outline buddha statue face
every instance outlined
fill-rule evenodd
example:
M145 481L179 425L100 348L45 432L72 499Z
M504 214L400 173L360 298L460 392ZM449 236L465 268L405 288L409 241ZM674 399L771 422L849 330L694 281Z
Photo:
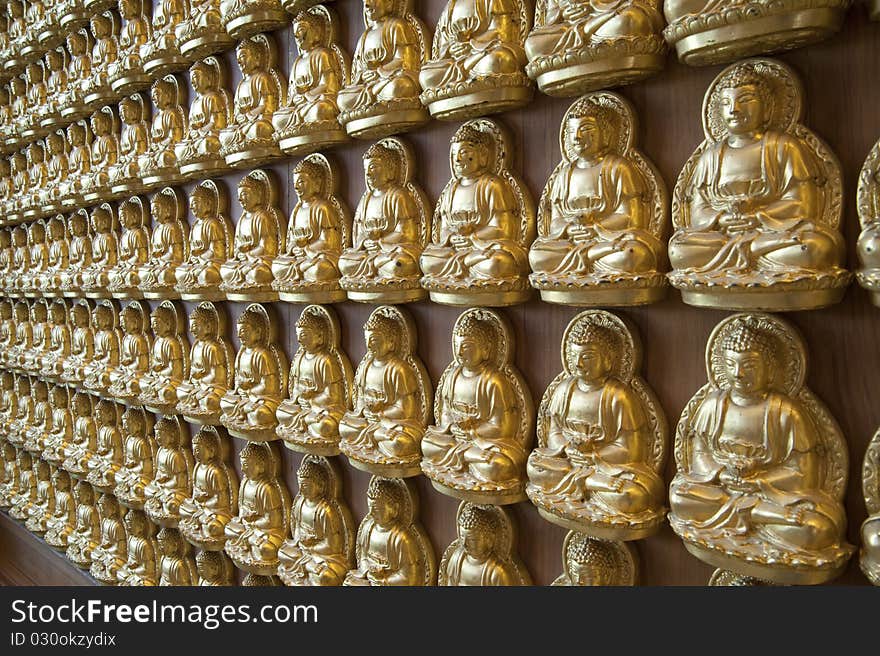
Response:
M734 136L755 134L764 128L771 99L769 90L764 84L757 81L738 84L731 84L721 90L721 114L730 134Z
M193 453L196 460L201 464L206 464L212 462L216 459L218 449L213 439L209 436L202 433L198 433L193 441Z
M220 574L220 569L217 560L210 557L199 557L197 560L197 569L200 577L204 580L209 581L213 581L217 580Z
M174 423L168 420L161 420L156 424L155 433L157 444L161 447L172 449L177 448L179 439L178 431Z
M181 539L177 532L166 529L162 529L159 533L157 540L160 552L163 556L172 558L180 556L183 551L183 547Z
M90 22L91 30L96 40L100 40L106 38L110 35L111 29L110 21L104 15L98 15L100 16L93 17Z
M86 234L87 226L87 222L85 216L79 213L74 215L70 223L70 230L73 236L77 237L81 237Z
M119 106L120 116L122 121L127 124L132 124L140 120L140 108L137 103L129 99L124 99Z
M265 195L261 186L250 178L244 178L238 187L238 199L243 209L247 212L254 212L265 204Z
M392 13L394 6L393 0L364 0L364 10L368 21L373 22L377 22L382 20L387 17Z
M453 347L455 355L458 360L465 368L472 369L478 368L481 365L488 359L488 349L477 336L469 332L462 334L453 336Z
M75 414L80 417L85 417L90 415L92 410L92 406L88 397L82 394L78 394L74 397L73 408Z
M145 517L142 513L129 511L125 516L124 522L127 534L133 537L143 537L146 532L146 521Z
M27 154L28 160L31 164L43 162L44 158L44 149L37 144L34 144L28 149Z
M129 20L137 18L139 14L140 7L140 3L135 0L119 0L118 6L121 15L124 19Z
M308 322L298 322L296 329L297 339L300 345L307 353L312 354L320 351L325 343L324 333Z
M56 492L67 492L70 488L70 478L66 471L59 469L54 472L52 479L53 485L55 488Z
M57 386L52 389L51 396L51 402L52 406L56 408L60 408L64 407L67 403L68 397L67 393L64 388Z
M20 303L15 306L15 311L16 321L20 323L28 321L29 317L29 313L27 305L23 303Z
M103 112L97 112L91 116L90 123L94 134L98 136L103 136L109 134L111 125L107 114Z
M50 313L51 321L54 325L63 325L66 320L66 311L64 306L60 304L53 304L50 309Z
M115 411L112 405L108 402L100 402L96 409L96 419L99 424L106 426L115 423Z
M297 476L298 480L299 494L307 500L313 502L324 498L328 485L326 473L316 465L306 463L300 469Z
M203 187L198 187L194 192L190 200L190 210L197 219L206 219L216 216L216 201L212 193L207 189Z
M398 496L393 492L390 485L380 483L368 489L368 510L371 517L373 518L377 525L383 528L388 528L394 525L399 516L401 507L401 501Z
M376 154L364 159L364 164L365 180L369 189L374 190L383 191L390 187L398 175L397 163L393 157Z
M733 350L726 350L724 354L724 366L733 391L745 396L752 396L760 394L767 389L769 378L764 356L759 352L750 350L741 352Z
M145 434L145 426L142 418L139 413L132 411L127 411L123 414L122 421L123 429L127 435L142 436Z
M70 126L67 132L68 140L73 147L83 146L85 139L85 132L81 124L75 123Z
M216 333L216 327L213 318L209 313L194 311L189 320L189 327L190 331L194 336L196 340L204 340L211 339Z
M64 227L63 223L59 220L52 220L49 224L49 235L52 240L58 240L63 238L64 234Z
M157 336L164 337L168 336L172 333L173 325L173 319L170 312L166 309L160 307L153 311L150 318L151 326L152 329Z
M42 78L40 67L35 63L28 65L27 70L27 74L28 80L32 85Z
M128 334L135 334L141 331L142 327L142 323L138 312L129 308L127 308L121 312L120 317L122 328Z
M118 513L118 506L114 496L103 494L100 498L98 504L99 510L103 518L115 517Z
M247 75L263 68L262 54L258 45L250 41L245 41L236 49L236 60L243 75Z
M26 232L22 229L16 229L13 233L13 242L15 246L24 246L26 242Z
M267 464L264 457L254 449L250 449L246 447L241 453L240 458L241 462L242 472L249 480L262 480L265 476L267 472Z
M85 53L86 48L86 44L84 36L78 32L69 36L66 41L68 49L72 56L76 57L81 56Z
M485 561L492 555L495 544L494 535L488 526L484 526L482 522L476 522L474 523L466 523L461 526L460 531L461 543L466 553L473 558L479 561Z
M166 109L171 107L173 100L173 87L171 83L164 80L159 80L151 89L151 99L158 109Z
M80 481L74 489L74 496L78 504L91 505L94 499L92 489L85 481Z
M566 557L567 565L566 571L572 586L606 586L615 585L616 581L615 572L615 563L608 551L591 545L589 540L573 541L568 546Z
M98 330L109 330L112 326L112 310L106 306L98 306L95 311L94 320L95 325Z
M41 381L37 381L34 386L34 393L37 400L42 402L48 400L48 388L45 382Z
M88 324L88 312L85 306L77 305L72 310L71 315L72 321L75 327L82 328L86 327Z
M257 318L245 313L239 319L237 325L237 334L243 345L248 348L253 348L259 345L264 339L264 332L262 324Z
M368 325L365 329L364 334L366 347L370 354L375 358L381 360L393 352L396 346L396 336L392 327L378 322L376 325Z
M604 154L613 136L604 130L600 121L596 116L589 115L580 117L575 116L568 119L567 130L567 135L569 146L573 152L581 159L592 160Z
M151 200L151 215L160 223L170 223L175 217L175 213L171 197L164 194L158 194Z
M99 208L93 212L93 221L96 233L107 233L110 231L112 222L110 213L107 209Z
M490 152L485 143L476 139L465 138L452 143L452 153L453 173L460 178L472 178L484 174L488 168Z
M308 202L318 197L321 187L320 181L312 167L306 166L299 166L294 170L293 188L299 199L302 201Z
M59 134L53 133L48 136L46 142L48 151L50 155L56 155L61 153L62 149L63 141Z
M47 54L46 61L48 69L52 71L57 71L61 70L63 63L63 59L61 54L56 50L52 50Z

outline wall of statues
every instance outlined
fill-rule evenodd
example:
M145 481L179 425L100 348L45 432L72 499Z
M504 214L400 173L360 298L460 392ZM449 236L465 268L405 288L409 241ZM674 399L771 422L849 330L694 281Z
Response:
M880 2L852 8L849 0L766 2L688 0L538 1L537 8L519 0L341 0L325 5L279 0L10 1L0 24L0 508L104 584L383 585L704 585L880 583L880 412L875 411L880 249L880 118L872 100L880 69Z

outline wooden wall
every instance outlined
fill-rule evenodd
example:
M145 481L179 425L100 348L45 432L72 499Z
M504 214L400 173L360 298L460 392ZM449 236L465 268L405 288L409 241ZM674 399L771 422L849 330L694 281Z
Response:
M880 75L880 24L869 24L860 6L852 11L841 34L826 43L781 56L802 75L807 93L807 124L827 140L842 162L846 188L845 230L850 268L856 267L855 245L859 229L855 209L855 186L861 164L880 133L877 86ZM850 449L850 484L846 500L850 540L855 542L866 511L861 497L860 469L867 443L880 421L880 408L874 409L875 388L880 384L880 346L875 338L880 309L873 309L865 292L853 286L842 303L829 309L787 315L803 331L810 349L809 386L826 402L844 430ZM711 330L727 313L687 307L672 291L666 301L648 307L621 312L637 324L645 346L644 376L657 393L672 427L690 396L705 382L704 345ZM721 67L695 69L679 65L670 54L667 69L655 78L622 90L640 113L642 150L656 163L671 191L681 166L703 138L700 116L703 93ZM548 305L537 300L504 311L513 324L517 336L516 363L525 376L536 403L560 368L559 349L562 332L578 309ZM570 102L538 94L528 107L499 117L514 135L516 164L536 199L558 159L558 123ZM703 585L713 570L689 555L668 526L656 536L639 543L643 585ZM549 584L561 571L561 547L565 531L542 520L530 504L522 503L513 508L520 528L519 551L536 583ZM434 121L407 136L417 155L417 177L433 203L449 176L448 141L458 124ZM419 352L434 382L451 359L450 332L459 310L425 302L408 306L419 328ZM439 556L455 535L456 500L438 494L423 477L419 481L422 520ZM332 152L342 174L341 192L351 208L355 207L364 187L361 158L369 143L356 141ZM342 324L344 347L355 365L365 352L361 328L373 306L345 302L336 306ZM345 494L357 522L365 515L368 476L343 463ZM342 19L343 42L351 53L362 28L360 1L340 0L332 4ZM302 308L298 306L278 302L282 344L289 357L297 350L293 326ZM282 211L288 212L294 204L288 178L295 161L286 160L271 167L279 178ZM293 50L288 29L275 34L282 72L286 77ZM417 12L433 28L446 0L419 0ZM292 495L296 492L295 472L301 456L284 450L286 477ZM854 560L840 583L866 584ZM245 304L227 303L227 314L232 323ZM245 171L223 176L231 192ZM235 85L239 75L231 52L226 55ZM665 475L670 481L675 468L669 455ZM233 200L232 217L236 221L241 210ZM64 582L55 577L42 583Z

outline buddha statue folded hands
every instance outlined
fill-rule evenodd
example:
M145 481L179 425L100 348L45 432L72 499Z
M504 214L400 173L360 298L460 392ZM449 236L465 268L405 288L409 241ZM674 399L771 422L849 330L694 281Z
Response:
M234 243L233 231L228 216L228 202L225 187L212 180L207 180L197 185L190 197L190 210L194 218L189 236L189 258L177 267L176 274L177 283L175 287L183 300L192 301L202 300L217 301L226 299L226 293L219 289L222 279L222 265L232 258Z
M666 44L660 33L665 24L659 8L660 0L542 0L537 3L533 28L525 41L525 50L529 61L526 70L544 93L554 96L573 96L595 90L629 84L654 74L664 68Z
M168 414L175 412L177 401L177 388L189 374L189 346L186 335L185 316L183 309L172 301L164 300L151 312L150 323L153 333L152 346L150 352L148 369L141 379L138 401L153 412Z
M364 335L367 351L356 372L351 406L339 424L340 449L354 467L382 476L407 477L421 474L421 441L431 417L432 384L416 351L416 329L411 317L400 308L385 306L375 309L364 326Z
M190 355L189 377L181 382L177 388L177 404L176 411L191 422L212 425L220 425L221 400L233 385L234 367L234 360L231 347L226 337L226 328L225 315L221 314L213 303L203 302L194 309L189 318L189 327L194 339Z
M293 501L290 513L290 527L291 537L284 542L279 550L278 576L287 586L340 586L354 563L355 531L350 511L342 497L342 479L336 463L320 456L306 455L297 473L299 491Z
M115 208L108 203L103 203L92 210L90 221L92 232L92 237L91 241L92 253L90 264L82 270L82 283L80 287L88 298L101 298L111 296L109 285L110 275L118 261L118 239L117 235L118 223Z
M419 70L427 61L430 36L429 30L413 12L410 0L364 0L364 31L358 39L353 59L350 83L341 89L337 99L340 112L339 121L350 135L359 138L379 138L412 129L426 122L429 115L418 98L422 90L419 81Z
M433 547L418 519L419 501L415 486L403 479L383 478L374 475L370 481L367 492L368 513L359 526L357 533L355 560L356 566L347 573L344 582L345 586L430 586L436 584L437 566Z
M414 180L415 157L410 147L398 137L388 137L371 146L366 152L363 159L365 187L355 214L352 232L352 244L344 250L339 259L339 268L343 277L339 284L346 290L349 299L364 302L404 303L423 299L426 293L419 284L422 275L419 259L430 238L430 205L424 193Z
M152 37L140 47L140 55L144 71L149 75L154 76L164 75L184 68L190 63L191 59L181 53L176 32L177 27L186 19L190 11L189 0L160 0L153 5L152 20Z
M138 288L145 298L164 299L177 297L180 293L175 290L177 267L188 259L188 223L184 220L186 216L186 206L178 190L170 187L165 187L152 197L150 206L152 218L155 222L151 237L148 260L140 267L138 274L139 280Z
M226 542L223 549L238 568L250 573L264 576L275 575L279 566L278 552L285 539L290 521L290 495L280 473L280 456L275 446L268 443L248 443L240 453L242 476L238 496L238 513L225 525Z
M525 500L525 468L534 416L531 398L521 375L512 363L513 334L506 320L492 310L470 309L458 317L452 335L454 361L447 366L437 386L434 408L434 425L428 427L422 442L422 470L439 492L476 503L509 504Z
M233 121L232 108L232 101L225 87L227 78L225 69L217 57L211 56L194 64L190 69L190 80L195 96L190 106L187 131L174 149L183 175L197 174L202 178L225 172L229 168L224 157L220 153L221 147L220 134Z
M338 21L334 12L322 5L316 5L296 15L292 28L298 54L292 63L286 103L275 112L272 119L276 138L282 151L293 156L302 155L343 143L348 140L348 135L339 122L339 110L337 99L338 92L349 83L349 58L340 47L337 31Z
M720 322L708 340L706 355L709 383L696 393L683 412L678 427L675 446L677 473L670 486L670 523L691 553L708 563L739 574L785 584L818 584L834 578L841 573L854 549L844 541L846 518L842 503L847 477L847 448L839 427L822 402L804 386L806 357L803 341L790 325L771 315L739 314Z
M531 294L528 282L528 248L533 239L535 230L534 206L527 188L510 170L510 142L501 124L489 119L475 119L461 126L452 138L450 161L453 176L441 193L434 214L431 243L426 246L420 259L423 274L422 286L429 291L431 300L443 304L504 306L524 302Z
M867 449L863 463L862 478L862 490L869 517L862 523L861 530L862 547L860 554L860 567L865 576L876 586L880 586L880 430L874 436Z
M669 44L675 46L679 60L690 65L705 65L726 63L754 55L798 48L826 39L839 30L853 0L786 0L779 2L768 0L664 0L663 7L667 25L663 33Z
M675 232L669 242L669 258L674 271L668 277L687 303L714 307L789 310L811 309L839 302L851 277L843 267L844 244L839 229L842 213L840 163L824 143L800 123L803 102L800 84L794 72L781 62L765 59L743 61L723 71L707 92L703 116L706 139L682 170L673 196L672 215Z
M150 189L165 184L174 184L182 180L176 149L186 134L188 118L184 107L186 92L176 75L167 75L153 83L151 90L151 96L155 110L150 128L149 149L138 158L138 170L143 179L143 184Z
M145 69L140 49L150 41L153 37L150 17L151 3L141 0L118 0L118 8L122 21L118 42L119 46L118 59L109 67L108 76L112 89L119 94L130 94L149 86L152 77Z
M276 45L266 34L258 34L239 43L236 49L236 59L241 72L241 79L236 87L232 108L232 120L226 128L220 131L220 154L224 156L228 165L240 168L252 168L279 158L282 154L274 138L273 115L286 97L286 85L276 66Z
M147 262L150 252L150 223L151 219L147 203L140 196L133 196L119 203L118 214L122 229L118 242L118 256L116 264L109 273L108 289L115 298L139 299L143 294L138 288L140 281L140 269Z
M339 257L348 240L350 229L350 212L338 194L338 178L336 169L323 154L315 153L300 161L293 170L293 186L297 199L289 218L285 243L271 264L273 289L281 300L296 303L313 302L330 303L345 300L345 293L340 287Z
M164 416L155 423L154 432L158 448L155 458L155 473L153 478L146 486L144 492L144 510L152 522L160 526L176 528L181 517L181 506L192 494L193 457L189 445L190 441L188 426L178 417Z
M276 433L288 449L323 456L339 455L340 421L350 405L352 393L352 368L348 358L341 348L341 337L338 319L329 307L311 305L304 308L296 324L296 335L299 347L292 360L288 379L289 397L280 403L276 411L277 423Z
M241 345L235 357L234 385L220 400L221 415L220 421L234 437L256 441L268 441L277 439L276 430L278 423L276 412L287 389L287 359L275 341L276 321L267 307L257 304L250 304L237 320L237 332Z
M530 247L531 284L541 291L542 299L549 302L579 305L632 305L652 302L663 298L666 290L666 275L662 273L666 260L664 239L666 230L668 196L660 174L635 146L636 117L632 107L622 96L609 92L596 92L579 99L568 109L560 130L560 147L563 159L550 176L538 206L538 236Z
M266 170L258 169L247 174L238 184L238 198L243 210L236 224L231 257L220 266L221 281L219 288L229 300L262 302L276 300L279 294L273 288L273 259L284 250L284 235L283 218L278 206L275 180Z
M181 54L192 59L200 59L215 53L231 49L235 42L229 35L224 27L220 9L221 0L189 0L190 11L175 28L175 33L178 40Z
M143 380L150 368L150 355L152 348L152 338L148 331L149 323L144 305L138 301L132 301L122 309L119 316L122 334L120 342L120 354L118 367L110 374L111 383L108 389L108 394L125 403L136 402L141 393Z

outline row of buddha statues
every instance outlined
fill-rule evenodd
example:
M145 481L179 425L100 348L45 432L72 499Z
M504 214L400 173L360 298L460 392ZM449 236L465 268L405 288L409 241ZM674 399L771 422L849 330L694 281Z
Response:
M186 202L178 190L165 186L149 201L131 194L157 187L180 180L180 153L224 137L184 136L185 119L137 157L105 158L113 112L98 111L91 122L104 136L90 142L84 121L69 127L76 150L67 155L62 133L49 136L50 161L37 143L12 159L14 171L0 180L0 211L5 217L34 216L30 226L0 232L0 273L6 294L76 294L131 297L331 303L347 299L365 302L402 303L423 299L461 306L503 306L527 301L537 289L546 302L601 307L650 303L663 298L670 282L689 304L735 309L800 310L838 303L853 277L844 267L845 245L840 229L844 199L839 162L828 146L800 122L804 103L797 76L788 66L771 59L751 59L724 69L706 93L703 117L706 138L682 170L670 202L661 175L636 145L636 116L631 104L616 92L587 93L568 108L560 130L561 158L536 204L512 164L514 144L500 120L480 117L461 124L450 141L450 178L433 208L418 184L412 148L400 137L384 137L370 146L363 155L364 189L353 216L338 191L339 178L332 160L322 153L310 153L292 169L294 204L285 230L275 180L264 168L250 171L239 181L237 193L242 212L233 230L223 184L208 179L195 186L188 207L195 220L188 231ZM880 141L865 162L856 193L861 222L859 282L880 301ZM97 207L43 220L34 218L75 207L84 196ZM117 208L101 198L127 197ZM177 88L165 78L153 90ZM160 112L158 131L170 124ZM666 238L669 215L675 232ZM168 116L184 115L178 105Z
M365 355L355 369L341 346L341 325L330 306L305 306L295 325L298 347L289 363L276 340L274 319L266 307L252 303L236 319L240 347L235 355L222 333L220 313L205 301L191 315L192 348L187 351L181 317L168 300L152 311L153 337L145 333L141 302L134 301L123 310L126 335L119 338L110 301L99 301L95 330L80 325L68 342L85 342L85 359L71 351L55 371L29 369L28 351L0 344L0 432L12 447L30 450L99 488L112 486L121 502L141 504L153 522L177 527L201 549L224 549L237 567L259 575L278 575L286 582L344 582L353 544L341 494L338 459L378 477L403 481L423 474L437 491L460 500L459 530L479 526L478 535L462 532L460 550L441 559L439 581L529 582L516 556L507 507L529 499L545 520L574 532L566 547L582 555L576 580L633 581L637 565L633 543L658 532L667 519L692 555L720 569L715 580L736 583L819 584L839 576L855 549L846 542L847 445L839 426L825 405L805 386L807 351L798 330L776 315L753 313L729 315L713 330L706 347L707 382L683 409L674 437L675 476L667 489L662 476L670 440L665 415L648 383L640 376L641 344L631 322L605 310L586 310L573 319L562 337L561 368L536 405L514 361L515 343L511 326L499 310L472 308L459 315L451 334L453 358L434 385L418 355L415 323L400 306L379 306L364 324ZM866 454L862 487L871 516L863 525L862 569L877 584L880 562L880 432ZM201 514L202 524L188 525L186 500L198 496L183 419L203 426L214 468L200 483L224 498L223 508ZM300 497L314 495L313 504L288 506L279 473L277 444L305 455L299 478ZM246 479L274 480L273 486L242 481L235 515L234 482L216 444L220 424L232 437L247 440L240 467ZM403 550L424 565L426 550L394 537L396 549L381 562L401 564ZM155 446L149 446L143 408L164 415L155 425ZM616 562L617 578L584 574L592 564ZM153 453L153 474L145 474L144 460ZM83 379L67 374L82 362ZM337 550L327 547L332 532ZM306 483L303 469L316 478Z

